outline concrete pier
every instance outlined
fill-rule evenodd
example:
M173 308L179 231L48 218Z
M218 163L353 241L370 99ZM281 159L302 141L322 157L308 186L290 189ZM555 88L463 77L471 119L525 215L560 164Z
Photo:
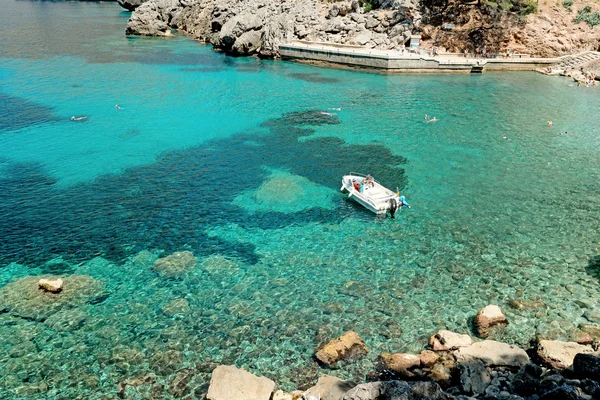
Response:
M414 51L402 53L395 50L382 50L370 49L358 46L340 45L335 44L298 41L280 45L280 53L283 59L309 62L319 64L379 70L389 72L446 72L481 73L487 70L535 70L557 64L562 60L558 58L531 58L527 57L519 58L515 57L505 58L476 58L445 54L434 56L419 53Z

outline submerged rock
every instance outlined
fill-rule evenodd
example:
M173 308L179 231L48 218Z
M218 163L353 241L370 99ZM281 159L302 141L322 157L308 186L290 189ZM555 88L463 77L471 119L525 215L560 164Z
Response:
M62 291L63 284L63 280L59 278L54 280L46 279L39 279L38 284L39 288L52 293L58 293Z
M316 351L315 355L318 360L324 364L330 367L334 366L338 361L348 361L350 362L366 355L368 350L364 342L356 332L348 331L338 338L331 341L322 346Z
M180 298L171 301L163 306L162 311L168 316L173 316L179 314L184 314L190 311L189 303L185 298Z
M226 257L218 255L213 255L203 260L200 265L201 269L213 275L214 274L229 275L238 273L241 267L234 261Z
M486 338L492 333L493 328L499 326L503 326L508 325L508 321L502 312L499 306L495 305L488 305L477 313L474 320L474 326L479 337Z
M170 277L181 275L194 269L197 264L197 258L189 251L184 251L180 252L176 252L166 257L157 259L153 265L153 269L158 272L161 276Z
M551 340L542 340L538 343L537 350L537 354L544 364L552 368L563 369L570 367L573 363L574 359L577 354L589 354L595 351L589 346L581 345L574 342L566 342Z
M73 308L102 297L106 295L103 283L87 275L73 275L61 278L65 284L59 293L54 293L39 289L40 277L27 277L15 280L0 289L0 310L5 309L13 315L28 319L42 321L63 308Z
M269 400L275 388L275 383L271 380L265 377L259 377L243 369L239 369L234 366L230 366L220 365L213 371L207 396L207 400Z

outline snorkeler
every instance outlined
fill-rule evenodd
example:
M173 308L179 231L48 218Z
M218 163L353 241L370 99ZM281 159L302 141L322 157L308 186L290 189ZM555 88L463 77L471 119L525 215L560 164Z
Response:
M122 109L122 107L121 107L117 104L113 107L118 110Z
M72 121L81 121L88 120L86 119L89 117L85 116L78 117L73 116L69 119Z

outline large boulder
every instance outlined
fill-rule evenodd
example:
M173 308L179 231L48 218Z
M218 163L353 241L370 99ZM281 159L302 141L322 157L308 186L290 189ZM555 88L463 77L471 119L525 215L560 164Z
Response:
M44 290L51 293L60 293L62 290L63 284L63 280L59 278L54 280L50 279L43 279L45 278L38 280L38 285L40 289Z
M214 44L226 51L230 51L233 47L234 43L244 34L251 31L259 31L262 27L264 22L264 15L252 12L246 12L235 16L227 21L225 23L220 30L219 35L219 40ZM257 32L257 35L260 41L261 32Z
M27 277L15 280L0 289L0 313L4 311L19 317L32 320L43 321L60 310L75 308L89 302L98 302L107 295L104 288L104 284L87 275L72 275L61 278L64 285L59 293L53 293L39 288L40 277ZM56 280L47 277L41 279Z
M540 378L543 371L541 367L535 364L527 364L521 368L517 374L515 374L512 380L512 383L515 393L522 396L529 396L537 393L538 389L540 385Z
M157 3L157 2L151 0L144 3L133 12L127 24L126 31L126 35L151 36L172 36L171 29L165 19L161 9Z
M446 330L439 330L435 335L431 336L429 340L429 344L434 351L446 351L455 350L461 347L465 347L469 346L474 343L472 339L469 335L456 333Z
M194 269L197 264L197 258L189 251L184 251L180 252L176 252L166 257L160 258L155 261L152 268L162 276L171 277L181 275Z
M492 332L495 327L508 325L508 321L502 312L499 306L495 305L488 305L477 313L474 319L474 325L477 335L482 338L487 338Z
M490 340L477 342L467 347L461 347L454 353L460 365L470 363L476 360L481 360L487 366L521 367L529 362L529 357L524 350L516 346Z
M235 41L231 47L230 53L233 55L240 56L255 54L260 48L262 43L261 40L261 31L254 30L243 33L240 37L238 37Z
M317 398L323 400L342 400L345 393L349 390L353 388L355 384L330 375L322 375L318 380L315 386L310 388L304 392L304 398Z
M117 0L118 4L129 11L133 11L143 4L143 3L148 0Z
M265 377L258 377L243 369L239 369L234 366L227 366L221 365L213 370L209 388L206 396L207 400L269 400L275 388L275 383L271 380Z
M386 370L391 371L401 376L410 378L416 376L410 370L421 366L421 361L419 356L413 354L397 353L392 354L385 352L380 355L380 360L382 364L382 368Z
M443 392L439 385L433 382L413 382L409 383L402 381L378 381L359 385L350 390L344 395L343 400L437 400L453 400L457 398Z
M559 369L564 369L570 367L573 363L574 359L577 354L590 354L595 351L589 346L581 345L574 342L566 342L551 340L542 340L538 343L537 350L537 354L545 365L552 368Z
M332 368L338 361L346 361L350 362L367 355L368 350L364 342L356 332L352 331L346 332L338 338L330 341L322 346L316 351L315 356L320 362Z
M576 374L580 377L585 378L589 378L600 382L600 356L590 354L580 353L575 355L573 362L573 368Z

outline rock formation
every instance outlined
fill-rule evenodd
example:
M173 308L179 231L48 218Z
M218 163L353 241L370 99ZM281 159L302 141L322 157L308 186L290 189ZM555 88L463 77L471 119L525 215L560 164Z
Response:
M60 293L62 290L63 284L63 280L59 278L54 280L46 279L39 279L38 284L39 288L48 292L55 293Z
M184 251L180 252L176 252L166 257L160 258L155 261L152 268L162 276L169 277L179 276L180 275L190 271L196 267L197 263L197 258L189 251Z
M352 361L366 355L368 350L364 342L356 332L348 331L338 338L331 341L323 345L316 351L315 355L318 360L329 367L333 367L338 361Z
M592 347L583 345L573 342L564 342L552 340L542 340L538 343L537 354L545 365L551 368L560 369L564 369L573 365L574 358L578 354L589 354L594 353Z
M104 284L86 275L71 275L60 278L64 283L60 292L56 293L40 289L40 277L27 277L15 280L0 289L0 311L6 311L15 316L32 320L43 321L60 310L73 308L83 305L88 302L95 302L107 295L104 289Z
M488 305L478 312L474 319L474 326L478 336L482 338L488 338L492 333L493 329L497 327L502 326L508 325L508 321L502 312L500 308L496 305Z
M302 40L364 46L368 48L387 49L398 49L408 42L412 34L419 34L425 47L437 46L453 52L473 51L478 47L497 52L527 53L536 56L556 56L585 49L598 49L600 41L593 28L584 23L574 24L575 10L569 12L563 6L538 3L540 11L525 17L482 2L435 2L420 0L380 0L372 3L380 7L373 10L363 7L364 2L357 0L330 2L319 0L302 0L294 2L287 0L149 0L139 6L139 0L119 0L120 4L133 12L126 29L127 35L169 36L171 28L182 30L196 38L232 55L246 55L257 54L263 57L275 58L279 56L278 44L296 40ZM584 5L584 0L575 0L574 9ZM448 23L453 25L453 29L445 29Z
M447 330L439 330L435 335L431 336L429 340L429 344L434 351L444 351L455 350L461 347L465 347L470 346L473 342L472 338L468 335L455 333Z
M269 379L264 377L258 377L242 369L239 369L234 366L228 366L220 365L213 371L207 396L207 400L269 400L275 388L275 383Z
M117 0L118 4L129 11L133 11L143 4L146 0Z

